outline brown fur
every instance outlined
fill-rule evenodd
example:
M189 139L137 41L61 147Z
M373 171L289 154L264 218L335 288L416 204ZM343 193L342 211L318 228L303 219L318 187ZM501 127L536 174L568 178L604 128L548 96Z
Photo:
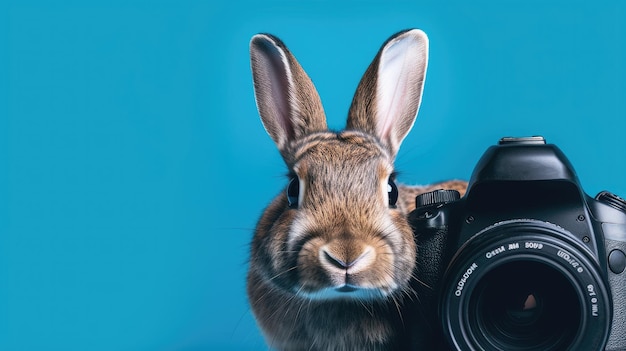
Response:
M392 36L382 47L360 83L351 107L346 131L328 132L319 97L311 81L281 41L270 35L256 35L251 42L251 58L257 103L264 126L277 145L291 174L300 186L300 196L295 206L289 206L285 191L278 195L265 210L259 221L252 241L247 286L251 307L270 347L282 350L399 350L420 344L420 331L426 327L416 319L415 307L410 303L419 300L410 284L418 272L414 272L417 249L407 215L414 207L416 194L439 188L457 189L464 192L466 184L459 180L420 187L400 186L398 206L389 206L387 183L394 173L393 162L400 144L413 125L419 104L426 66L427 39L420 31L405 31ZM399 93L401 108L399 114L388 117L381 111L378 91L383 88L377 82L386 69L381 57L404 52L391 47L397 44L409 46L409 63L416 63L400 76L408 78L407 90Z

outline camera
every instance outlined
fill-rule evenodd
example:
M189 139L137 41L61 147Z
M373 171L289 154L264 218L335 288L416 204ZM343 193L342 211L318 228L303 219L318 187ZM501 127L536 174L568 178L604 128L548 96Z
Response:
M475 168L464 196L453 190L438 190L416 196L416 209L408 215L418 243L418 282L415 287L428 314L432 316L449 348L461 350L626 350L626 201L609 192L603 191L593 198L584 192L570 163L558 147L547 143L541 136L519 138L502 138L498 144L487 149Z

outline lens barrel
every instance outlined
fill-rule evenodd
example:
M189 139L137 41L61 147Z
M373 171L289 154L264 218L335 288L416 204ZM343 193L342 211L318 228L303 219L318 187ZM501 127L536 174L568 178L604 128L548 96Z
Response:
M562 228L548 223L530 220L515 220L497 224L475 235L462 246L453 259L445 275L440 311L444 329L451 344L461 350L602 350L607 340L611 317L611 301L608 294L608 286L595 262L583 247L572 240L573 236Z

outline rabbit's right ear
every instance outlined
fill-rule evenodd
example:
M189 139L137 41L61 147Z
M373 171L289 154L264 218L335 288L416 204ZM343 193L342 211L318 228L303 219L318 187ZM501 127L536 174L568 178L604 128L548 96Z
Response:
M420 105L428 60L428 38L422 30L414 29L400 32L389 38L381 48L375 58L366 71L356 91L349 113L347 128L361 130L377 136L387 147L394 158L401 143L412 127L414 123Z
M276 144L284 158L289 143L311 132L322 131L328 129L322 105L318 94L311 80L280 39L268 34L257 34L251 40L250 45L251 63L257 107L264 127Z

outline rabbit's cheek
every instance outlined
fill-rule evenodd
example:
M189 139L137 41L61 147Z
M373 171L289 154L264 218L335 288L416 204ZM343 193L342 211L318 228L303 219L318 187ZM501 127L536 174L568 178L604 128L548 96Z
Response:
M416 257L416 246L413 231L400 210L392 210L390 214L391 221L394 225L396 235L386 238L393 250L395 259L394 264L396 274L395 275L397 281L409 280L415 267Z
M272 269L276 272L282 272L290 265L292 265L290 257L290 250L284 246L291 230L291 227L288 222L293 218L293 214L290 212L282 215L280 219L276 221L270 230L271 235L266 238L271 238L277 240L269 240L265 241L268 246L266 250L271 259Z
M307 227L309 227L307 224L308 222L306 214L305 216L302 211L298 211L297 215L293 219L289 229L288 229L286 241L288 250L291 251L297 250L297 246L301 246L302 241L307 237L308 233Z

